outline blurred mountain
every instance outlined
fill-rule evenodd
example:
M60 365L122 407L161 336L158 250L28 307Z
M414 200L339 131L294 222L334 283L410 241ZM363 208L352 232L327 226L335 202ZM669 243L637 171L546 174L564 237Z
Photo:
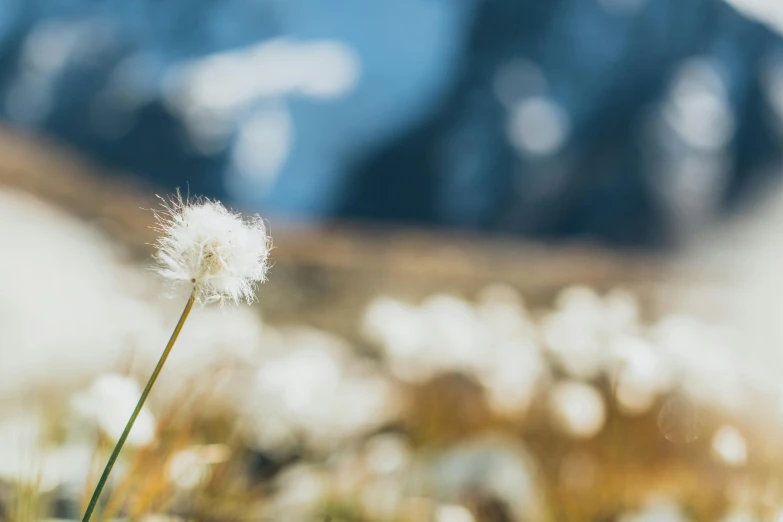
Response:
M18 127L52 136L115 170L126 170L169 189L179 186L274 214L313 219L340 217L488 230L538 237L585 237L622 245L656 245L685 240L727 209L777 164L783 103L783 53L780 36L719 0L549 0L400 0L393 2L286 0L90 1L7 0L0 5L0 115Z
M745 18L723 2L708 0L671 1L607 0L592 2L560 0L548 2L484 1L475 19L455 83L437 112L368 159L352 176L343 209L353 217L452 225L546 237L589 237L625 245L662 244L684 239L738 201L780 158L781 41L778 33Z

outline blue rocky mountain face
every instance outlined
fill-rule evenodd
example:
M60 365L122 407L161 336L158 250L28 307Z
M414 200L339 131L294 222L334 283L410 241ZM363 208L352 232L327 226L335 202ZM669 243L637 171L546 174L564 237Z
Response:
M778 160L783 102L783 49L778 33L745 18L720 0L401 0L392 2L292 0L57 1L7 0L0 4L0 114L9 124L45 134L86 153L113 170L130 172L169 188L179 186L269 213L315 219L337 217L489 230L543 238L587 237L622 245L656 245L681 240L732 205Z

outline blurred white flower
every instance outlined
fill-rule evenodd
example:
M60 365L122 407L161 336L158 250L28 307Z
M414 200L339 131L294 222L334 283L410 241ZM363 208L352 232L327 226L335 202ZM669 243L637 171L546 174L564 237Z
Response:
M672 371L656 351L654 346L646 340L639 337L626 335L616 339L612 347L617 366L612 377L615 383L616 400L625 412L633 414L640 414L648 410L653 404L658 395L666 391L672 386Z
M688 522L689 518L685 516L680 506L674 502L664 498L651 498L647 503L645 507L638 511L624 514L619 517L619 522Z
M389 358L413 357L422 344L423 325L417 312L417 307L390 297L381 295L374 298L366 307L362 321L362 331L368 339L381 345Z
M381 434L370 438L365 445L365 460L367 469L373 474L382 475L393 473L402 469L407 466L412 458L411 449L405 439L401 435L387 434Z
M383 352L392 373L400 380L418 382L427 380L433 373L429 365L425 365L422 360L425 356L424 347L424 335L425 325L418 307L387 296L378 296L369 303L364 313L362 324L363 333L369 340L378 344Z
M271 243L263 220L257 215L245 220L238 214L227 210L220 202L207 199L185 200L178 194L168 201L162 199L163 209L155 212L158 231L162 234L156 243L157 249L155 258L159 266L155 269L167 279L179 283L191 283L196 286L198 302L205 303L216 301L251 302L255 299L255 287L266 280L267 264Z
M471 304L459 297L446 294L436 294L426 298L422 303L420 308L425 326L425 342L429 350L436 359L437 366L446 370L469 370L482 362L485 356L481 350L484 331Z
M40 452L43 445L44 420L40 412L27 412L10 415L6 413L0 423L0 479L12 483L36 483L43 468L43 464Z
M663 318L653 329L652 336L662 356L666 357L682 383L683 389L696 401L703 405L715 406L725 411L738 412L747 402L747 391L743 380L747 366L737 350L731 331L727 328L703 323L694 317L678 315Z
M110 373L98 377L87 392L74 396L73 405L77 412L86 417L93 419L104 433L115 441L119 439L141 395L141 390L136 381L131 378L116 374ZM146 406L141 410L127 439L128 444L138 446L148 445L154 439L156 424L152 414Z
M249 307L239 307L229 310L206 307L192 312L190 324L182 332L168 359L165 371L166 378L156 382L153 400L158 404L181 398L183 392L194 393L202 390L209 395L207 400L202 403L202 412L213 411L233 412L237 410L237 399L251 387L255 365L267 351L267 329L256 311ZM173 306L166 309L159 307L157 316L150 319L150 327L154 326L157 331L156 337L145 344L140 344L135 352L134 374L147 376L160 356L160 346L164 345L170 333L171 316L182 311Z
M184 522L184 519L180 517L172 515L156 514L148 514L143 516L140 522Z
M75 496L82 493L87 483L90 472L90 466L95 449L92 444L81 442L71 442L63 445L47 449L44 453L44 464L42 468L42 481L45 486L59 486Z
M622 333L632 333L637 329L639 321L639 304L635 295L627 290L619 289L615 289L610 291L603 297L602 301L605 317L605 326L607 330L615 334Z
M250 308L240 308L229 312L212 308L196 311L197 321L193 321L181 334L177 345L183 349L173 351L169 359L176 367L185 366L193 370L197 368L207 369L216 365L239 361L247 363L262 355L264 348L261 344L264 326L257 313ZM152 350L156 354L159 350Z
M274 517L271 519L302 519L313 512L326 497L329 492L330 482L329 477L325 470L314 465L302 463L292 465L284 470L275 480L275 486L278 492L272 506L273 511L285 516Z
M485 354L487 360L485 366L479 374L479 379L487 391L490 406L499 414L514 415L524 413L529 407L549 373L549 368L538 346L529 338L511 339L504 341Z
M303 436L306 442L317 448L327 448L338 441L364 432L383 423L395 410L394 390L389 383L370 366L352 357L350 348L342 340L315 330L299 329L286 333L285 350L262 361L257 370L254 389L249 396L245 395L246 409L254 444L266 449L276 449L296 435Z
M178 488L184 490L189 490L195 488L206 480L210 473L210 469L206 460L202 452L198 451L198 448L188 448L174 453L169 459L167 465L167 474L170 481Z
M487 341L491 344L504 342L512 338L533 338L536 334L536 326L530 316L519 294L516 289L503 285L495 284L483 288L477 298L477 302L475 306L475 313L482 324Z
M393 374L400 379L409 382L423 382L440 373L454 371L471 374L486 363L487 330L480 320L471 304L461 298L445 294L436 294L428 297L418 306L410 305L389 297L380 297L370 302L364 316L363 329L368 338L380 344Z
M752 511L735 508L720 520L720 522L757 522L760 520Z
M712 450L715 456L728 465L736 466L744 464L747 459L747 444L744 437L735 427L728 425L724 425L719 428L714 435L712 441Z
M15 248L6 250L0 258L0 348L0 399L10 396L13 403L32 389L55 389L62 394L75 390L116 363L123 348L137 341L139 333L147 329L147 315L133 296L143 293L150 278L143 270L121 265L122 250L84 223L28 195L3 188L0 192L0 237ZM51 261L56 259L56 270Z
M260 392L273 395L287 413L292 417L304 419L313 412L314 405L327 394L331 394L340 384L342 370L338 357L328 351L317 347L305 348L288 352L261 364L257 379L257 385Z
M596 377L604 370L609 356L607 345L614 335L618 335L633 326L635 309L633 302L627 298L614 296L603 301L593 290L586 287L577 286L565 289L558 297L557 309L543 320L541 327L543 337L547 347L555 357L561 367L572 377L588 379Z
M437 506L435 513L435 522L474 522L475 518L469 510L463 506L455 504L445 504Z
M51 446L46 437L49 426L40 410L22 413L5 413L0 423L0 482L34 485L39 492L48 492L59 486L68 492L81 494L88 477L91 458L95 448L88 444L68 442L60 446Z
M579 438L588 438L597 434L604 425L606 413L603 399L599 391L589 384L576 381L564 381L556 384L550 392L550 404L551 412L561 428L569 435Z
M477 493L496 498L507 505L513 520L542 520L546 518L542 486L535 462L525 447L518 440L499 435L490 435L447 449L436 455L429 469L421 469L425 474L414 481L415 474L408 479L408 491L412 490L420 495L435 496L438 503L449 504L460 502L466 493Z

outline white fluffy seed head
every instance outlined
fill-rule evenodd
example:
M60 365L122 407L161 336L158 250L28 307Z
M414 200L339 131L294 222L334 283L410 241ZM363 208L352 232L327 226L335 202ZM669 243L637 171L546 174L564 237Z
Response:
M212 302L252 302L255 298L255 287L266 280L271 239L260 216L256 215L247 219L225 208L220 202L202 198L185 201L178 192L169 200L162 199L162 209L154 211L158 231L162 234L155 244L157 250L154 256L158 265L154 269L167 279L175 283L187 283L195 285L197 302L204 304Z

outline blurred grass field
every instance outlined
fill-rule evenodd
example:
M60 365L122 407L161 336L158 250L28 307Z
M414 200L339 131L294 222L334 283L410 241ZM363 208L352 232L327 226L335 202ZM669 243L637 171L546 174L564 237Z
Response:
M533 245L502 237L484 238L400 229L363 229L343 223L317 228L271 222L276 247L269 282L260 289L258 307L196 311L151 397L148 414L133 432L100 510L99 520L500 522L505 521L783 521L781 382L773 336L768 352L759 351L736 320L736 282L720 263L693 267L657 253L610 253L592 245ZM165 341L183 300L166 298L159 281L147 270L154 188L104 181L92 166L50 146L5 133L0 138L0 234L6 246L0 265L0 492L0 520L79 519L97 477L137 395Z

